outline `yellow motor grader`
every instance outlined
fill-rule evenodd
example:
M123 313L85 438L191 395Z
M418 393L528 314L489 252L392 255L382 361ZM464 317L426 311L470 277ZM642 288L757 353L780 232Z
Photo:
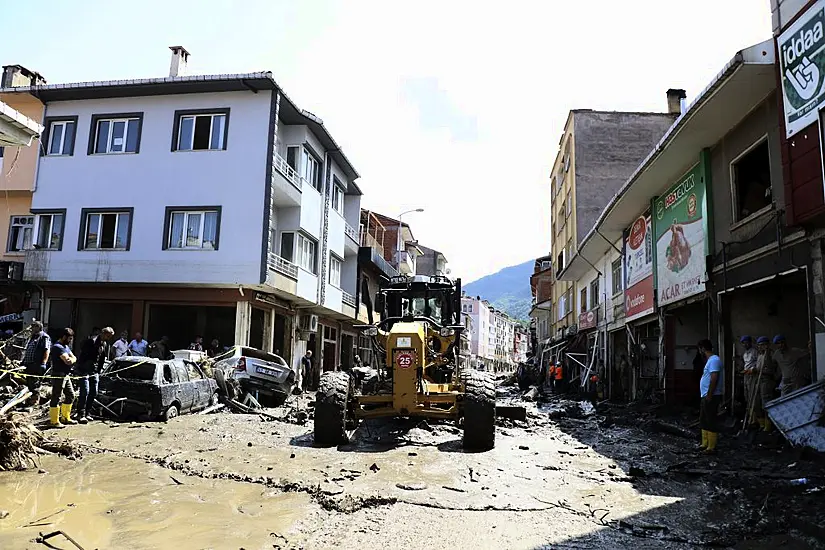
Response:
M375 309L380 315L381 321L374 324L370 310L370 324L360 327L372 341L378 379L367 391L356 386L354 373L341 371L322 373L315 405L314 428L315 442L320 445L336 445L348 441L347 430L355 429L360 419L380 417L410 417L454 420L463 425L463 445L466 450L488 450L494 446L496 409L494 381L490 373L461 368L458 361L461 330L461 281L439 276L397 276L382 284L375 297Z

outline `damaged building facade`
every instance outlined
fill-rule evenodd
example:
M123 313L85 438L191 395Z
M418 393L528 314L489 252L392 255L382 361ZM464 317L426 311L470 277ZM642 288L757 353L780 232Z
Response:
M310 348L325 371L351 362L355 344L356 282L361 191L355 182L359 175L318 117L297 107L268 73L186 76L185 69L189 53L174 46L169 78L3 87L0 94L33 98L44 105L44 129L30 207L32 243L25 251L24 279L41 288L40 313L52 332L69 325L84 336L95 326L110 325L118 331L143 332L150 340L168 336L174 348L186 347L196 335L228 345L247 345L279 353L294 364Z
M592 324L591 306L597 305L596 330L603 333L596 348L588 346L587 357L603 363L604 388L609 396L687 404L697 402L702 365L696 358L696 342L707 337L715 344L727 370L727 399L742 400L741 355L740 336L785 336L790 347L807 349L817 329L817 283L821 284L821 246L817 237L824 209L818 115L811 126L795 126L793 134L786 129L782 91L776 89L779 60L772 39L737 52L717 76L682 113L622 186L617 190L557 279L573 283L581 296L579 326ZM603 303L582 302L595 288L603 289ZM816 373L811 360L811 378L823 375Z

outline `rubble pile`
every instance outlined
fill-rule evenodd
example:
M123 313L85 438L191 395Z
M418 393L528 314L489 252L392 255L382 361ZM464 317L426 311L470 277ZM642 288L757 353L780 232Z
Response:
M17 470L23 470L37 466L37 447L41 445L43 438L41 433L29 420L28 415L21 413L0 415L0 470L4 471Z

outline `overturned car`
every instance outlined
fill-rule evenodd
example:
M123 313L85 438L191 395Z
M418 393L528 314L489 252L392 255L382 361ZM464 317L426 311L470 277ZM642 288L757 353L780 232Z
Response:
M124 356L113 361L107 365L100 380L98 399L109 412L124 418L157 419L168 420L182 413L197 411L218 403L218 387L215 380L206 376L200 366L193 362L183 359L165 360L134 356Z

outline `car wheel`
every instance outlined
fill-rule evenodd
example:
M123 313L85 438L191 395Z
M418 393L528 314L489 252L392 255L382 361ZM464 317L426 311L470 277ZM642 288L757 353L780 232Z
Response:
M214 392L212 396L209 403L209 406L213 406L218 405L220 400L218 392Z
M177 404L171 404L166 410L163 415L164 421L168 421L175 418L179 415L179 410Z

